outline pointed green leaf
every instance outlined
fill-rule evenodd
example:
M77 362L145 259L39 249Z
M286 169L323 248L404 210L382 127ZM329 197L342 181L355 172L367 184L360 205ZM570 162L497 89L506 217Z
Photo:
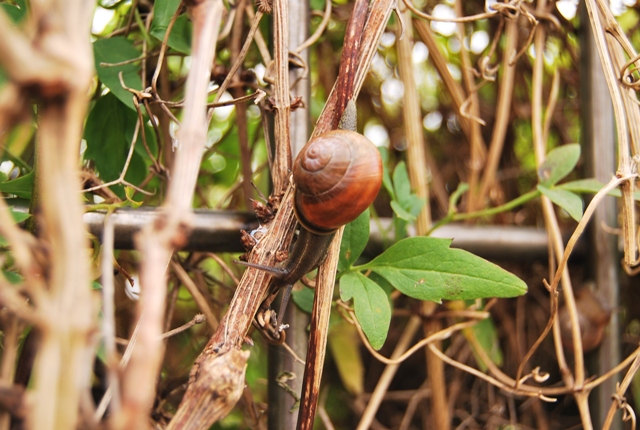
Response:
M154 5L152 27L162 27L166 29L169 24L172 17L175 13L178 7L180 6L181 0L155 0Z
M310 314L313 310L314 290L310 288L305 287L297 291L294 289L291 296L293 301L299 308L305 312Z
M482 320L470 328L463 331L466 338L468 335L467 331L471 331L473 336L475 336L480 346L496 365L501 366L503 362L503 356L498 339L497 331L492 319L489 318ZM481 370L486 372L487 368L486 364L481 358L476 349L472 345L472 351Z
M393 184L391 178L388 167L388 161L389 155L387 149L383 147L378 147L378 150L380 153L383 165L383 178L382 182L384 187L389 194L392 200L396 200L395 192L393 188Z
M156 38L161 42L163 41L170 22L181 2L180 0L157 0L154 4L154 16L150 30L150 34ZM167 42L170 47L182 53L189 54L191 47L192 24L186 14L182 14L176 20L173 26Z
M125 165L134 132L137 115L132 111L128 109L112 94L106 94L97 101L90 112L86 123L84 137L88 145L83 157L89 160L93 160L101 178L106 182L118 179ZM130 164L125 176L126 180L135 185L143 181L146 175L147 170L144 159L137 150L132 155ZM122 199L126 197L122 186L112 188ZM138 136L137 147L141 147L140 136Z
M35 175L34 175L33 171L29 173L12 180L0 183L0 192L11 194L15 195L22 198L30 199L32 193Z
M461 300L494 297L512 297L526 294L527 285L517 277L494 264L463 250L450 248L451 240L428 237L411 237L396 243L368 264L356 268L360 270L372 270L384 278L402 293L418 299L439 302L443 299L450 300Z
M402 217L394 207L394 212L402 219L407 219L407 217L415 219L422 209L425 203L424 200L418 197L412 192L406 164L404 162L400 162L396 167L393 174L393 182L396 198L393 200L397 202L396 207L401 207L404 211Z
M140 76L140 67L139 62L132 63L116 66L109 66L112 64L119 63L140 57L140 52L134 47L133 42L123 37L113 37L106 39L98 39L93 44L96 72L99 78L106 87L127 106L133 110L135 110L133 102L133 95L122 87L119 77L119 73L122 72L124 82L127 87L139 90L141 90L142 84Z
M424 206L425 202L421 199L411 192L411 188L406 166L404 162L400 162L396 167L393 174L393 185L395 195L390 203L395 215L394 220L394 228L396 235L396 240L399 240L407 236L407 224L415 219Z
M10 284L15 285L19 284L24 280L23 276L18 273L15 272L2 270L2 274L5 278Z
M567 182L556 186L555 188L559 189L563 189L569 191L577 193L584 193L595 194L606 185L598 180L594 178L587 178L574 181ZM613 194L617 191L617 197L621 195L619 190L613 190L609 194Z
M396 165L393 174L393 182L394 188L396 195L396 200L400 202L406 201L407 198L411 193L410 183L406 166L405 162L401 162Z
M343 320L331 328L328 338L328 346L337 368L341 380L346 390L353 395L361 394L364 390L364 377L365 371L360 350L361 345L356 328Z
M588 194L595 194L607 185L594 178L587 178L568 182L555 186L554 188L567 190L575 193ZM614 189L608 192L608 195L617 197L621 197L621 193L619 189ZM640 200L640 191L635 191L634 196L634 200Z
M27 212L16 210L12 207L10 207L10 209L11 215L15 223L19 224L20 223L26 220L32 216Z
M15 6L8 4L0 4L0 8L5 12L10 19L13 24L20 24L22 20L23 20L27 13L27 9L24 3L26 2L17 2L22 3Z
M538 176L541 184L548 187L555 184L571 172L575 168L580 156L580 144L567 144L554 149L548 153L544 161L538 170Z
M345 274L340 280L340 292L342 301L347 301L353 298L355 314L362 328L373 348L377 350L382 347L387 336L391 318L391 310L387 296L382 288L359 272Z
M352 265L361 254L365 247L369 237L370 212L368 208L354 221L346 225L344 231L340 248L340 257L338 265L338 270L343 271Z
M581 198L572 192L554 187L552 188L548 188L542 185L538 185L537 188L542 194L546 196L554 203L567 211L572 218L579 222L582 217L583 211L583 203Z

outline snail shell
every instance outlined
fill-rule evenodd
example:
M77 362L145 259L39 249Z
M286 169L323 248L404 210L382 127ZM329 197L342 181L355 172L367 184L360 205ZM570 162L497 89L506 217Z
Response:
M299 221L308 230L321 234L329 233L357 218L374 200L382 184L382 163L380 155L375 146L364 135L348 130L334 130L312 139L302 150L294 163L293 178L296 187L294 208Z

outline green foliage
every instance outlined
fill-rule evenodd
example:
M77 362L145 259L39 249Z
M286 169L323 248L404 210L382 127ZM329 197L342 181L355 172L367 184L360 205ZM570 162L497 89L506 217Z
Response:
M162 43L171 20L181 3L181 0L159 0L154 3L154 15L150 31L150 33ZM186 54L190 53L191 46L192 24L186 14L182 14L176 19L168 39L167 44L172 48L179 52Z
M331 328L328 338L328 347L338 370L339 375L345 389L350 393L354 395L361 394L364 390L364 379L365 371L360 350L360 346L357 332L354 326L343 320Z
M607 185L594 178L587 178L568 182L558 185L556 188L565 190L581 194L596 194ZM607 194L616 197L621 197L622 195L619 189L613 189ZM635 191L634 196L634 200L640 200L640 191Z
M365 247L369 236L370 220L370 212L368 208L355 220L345 226L340 249L340 256L338 266L338 270L342 271L350 267L357 259L361 254Z
M112 94L107 94L99 99L93 107L88 117L85 128L84 137L87 143L85 158L89 160L93 160L101 178L106 182L117 179L124 168L138 118L136 113L126 108L122 102ZM142 138L138 132L138 137L125 178L129 182L136 185L143 181L146 175L148 156L142 146ZM154 133L150 126L145 126L145 131L148 144L153 154L157 153L157 146ZM122 198L126 198L123 186L117 186L112 189Z
M2 9L14 24L19 24L23 21L26 16L28 12L28 6L26 0L16 0L15 5L4 3L0 5L0 9Z
M379 349L383 346L390 325L391 317L391 309L387 295L380 286L365 276L358 272L350 272L341 277L340 282L340 292L342 301L354 300L354 310L359 322L371 345L375 349Z
M578 221L582 218L583 210L583 206L582 199L577 195L570 191L554 187L550 188L538 184L537 188L541 193L547 197L554 203L565 210L574 220Z
M444 300L462 300L495 297L512 297L524 294L527 290L526 284L516 276L485 260L465 251L449 247L451 240L426 237L414 237L399 241L369 263L357 267L352 266L362 251L368 235L368 227L364 227L365 217L360 217L353 226L345 227L348 234L341 248L340 296L343 301L353 300L355 314L369 341L375 349L381 348L386 338L391 318L391 307L388 294L389 285L410 297L437 302ZM304 309L310 310L309 292L294 294L294 300ZM372 277L365 277L361 271L372 271Z
M96 73L101 82L119 99L128 107L135 110L133 102L133 95L128 91L122 87L119 75L122 74L123 81L127 87L138 90L142 90L142 82L140 76L140 65L136 62L131 62L116 66L111 65L135 59L140 56L140 52L134 47L133 42L123 37L116 36L108 39L98 39L93 44Z
M20 211L16 211L13 206L9 206L9 210L13 220L16 224L20 223L26 220L32 216L27 213ZM20 280L12 275L12 271L5 275L9 281L13 283L18 283ZM10 245L3 236L0 236L0 247L6 247ZM13 282L14 279L17 282Z
M14 195L21 198L30 199L32 193L34 181L35 176L33 172L30 172L24 175L12 180L4 182L0 182L0 192Z
M538 170L538 176L540 184L547 187L552 186L556 184L570 173L576 166L580 156L580 146L577 144L569 144L551 150L547 155Z
M575 167L580 157L580 146L577 144L569 144L554 149L548 153L544 161L538 170L538 176L540 183L537 188L542 194L546 196L553 202L568 212L571 217L578 221L581 219L583 211L582 199L574 193L566 189L560 189L555 186L558 182L569 174Z
M398 242L367 264L353 268L359 270L370 270L376 272L404 294L422 300L429 300L440 303L442 299L451 300L462 300L495 297L514 297L526 293L527 287L525 283L514 275L491 263L466 251L450 248L451 240L427 237L411 237Z
M425 201L412 193L410 183L406 166L404 162L400 162L394 170L393 179L393 184L395 192L394 199L390 204L396 216L401 219L407 221L414 221L421 210L425 206Z
M464 331L465 336L474 336L477 340L480 346L489 357L494 364L501 367L503 363L503 354L498 341L498 332L492 319L488 318L478 322L478 323ZM486 372L487 366L486 364L481 358L473 344L471 346L472 351L481 370Z
M9 283L13 285L17 285L23 282L24 278L19 274L15 272L2 269L2 275Z
M311 313L313 309L314 291L310 288L305 287L299 290L292 290L292 299L295 304L302 310L307 313Z
M394 213L394 225L396 233L396 239L400 239L407 236L406 230L408 223L415 220L425 204L424 200L412 193L406 165L404 162L399 162L396 166L393 172L393 180L390 175L386 166L383 173L383 185L391 197L390 205ZM387 166L388 153L385 151L381 151L383 158L383 165Z

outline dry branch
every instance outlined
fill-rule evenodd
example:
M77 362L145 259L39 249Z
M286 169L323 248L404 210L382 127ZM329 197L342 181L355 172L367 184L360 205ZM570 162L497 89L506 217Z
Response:
M191 202L207 134L206 108L207 92L223 8L221 0L205 0L189 5L194 27L194 35L192 45L192 65L187 80L183 121L177 135L177 148L167 198L157 219L143 230L137 240L137 247L142 255L140 274L142 296L137 308L138 324L138 338L133 348L131 358L124 374L122 398L123 406L121 413L115 417L113 423L115 428L149 428L148 414L155 398L155 382L160 370L164 348L161 338L164 322L166 287L166 270L173 251L185 242L191 219Z
M12 26L4 13L0 11L0 62L9 75L11 83L3 92L8 91L18 96L17 109L26 100L34 96L39 106L37 142L38 160L37 170L41 233L38 247L46 248L48 259L42 261L42 271L47 273L45 290L40 283L31 286L34 294L38 294L37 309L42 319L37 329L41 334L41 341L34 364L32 377L34 382L28 391L29 405L27 419L29 427L43 429L76 428L81 397L89 391L93 351L93 344L90 334L94 327L95 310L91 300L89 265L86 252L87 244L84 230L78 227L82 221L78 160L81 133L88 103L87 93L93 73L92 56L88 25L94 4L89 1L52 1L32 4L26 27L35 30L28 34ZM29 241L13 244L17 249L34 246ZM25 276L29 279L35 274L27 272ZM39 252L32 247L30 253Z

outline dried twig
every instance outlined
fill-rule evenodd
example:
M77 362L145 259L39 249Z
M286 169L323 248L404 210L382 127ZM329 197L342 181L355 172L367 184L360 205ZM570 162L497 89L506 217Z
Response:
M114 421L116 426L122 428L144 428L148 426L147 416L155 397L155 382L162 358L163 344L161 339L166 290L166 268L173 250L183 242L188 227L191 202L206 137L206 101L207 89L223 7L221 0L207 0L191 6L191 14L194 24L194 33L192 53L192 68L187 79L184 119L177 135L178 144L168 193L161 216L143 231L137 241L137 246L144 257L139 271L143 298L138 303L139 333L123 382L123 411Z

